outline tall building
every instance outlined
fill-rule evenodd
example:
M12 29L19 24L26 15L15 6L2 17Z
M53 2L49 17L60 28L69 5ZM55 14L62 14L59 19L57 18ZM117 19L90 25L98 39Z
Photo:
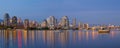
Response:
M47 24L47 20L45 20L41 23L41 27L44 28L48 27Z
M47 25L49 28L50 29L55 29L56 24L56 20L54 16L49 16L51 17L47 18Z
M22 22L21 18L18 18L17 22L18 24L22 24Z
M29 27L32 28L32 22L33 21L29 20Z
M76 17L75 19L74 17L73 21L72 25L73 23L72 28L75 29L76 29Z
M21 18L18 18L17 23L17 28L22 29L24 28L24 26L23 22Z
M55 20L55 28L57 28L58 24L58 22L56 18Z
M12 25L12 18L10 18L10 25Z
M8 13L5 13L4 18L4 26L10 26L10 17Z
M41 27L41 23L38 23L37 28L40 29Z
M37 24L37 22L35 21L30 21L29 26L32 28L36 28Z
M79 24L78 27L78 29L83 29L84 28L84 24L81 22L77 23Z
M69 29L69 20L67 16L63 16L60 22L60 27L61 25L62 29Z
M29 28L29 19L25 19L24 22L24 28L27 29Z
M79 21L78 26L79 31L81 28L81 23Z
M17 18L18 17L14 16L12 18L12 26L15 27L17 26Z
M84 28L87 29L89 28L89 24L84 24Z

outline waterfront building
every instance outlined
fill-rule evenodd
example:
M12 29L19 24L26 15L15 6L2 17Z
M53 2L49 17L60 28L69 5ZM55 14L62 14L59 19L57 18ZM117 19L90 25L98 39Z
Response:
M76 19L75 17L72 21L73 21L72 25L73 23L72 28L72 29L76 29Z
M24 22L24 28L27 29L29 28L29 19L25 19Z
M73 29L73 24L69 24L69 29Z
M78 29L83 29L84 28L84 24L81 22L79 22L78 25Z
M36 28L37 21L36 23L36 21L31 21L31 28Z
M47 24L47 20L44 20L41 24L42 29L43 28L47 28L48 27Z
M29 27L32 28L32 22L33 21L29 20Z
M12 26L12 18L10 18L10 26Z
M69 29L69 20L67 16L63 16L61 19L60 23L58 24L60 25L62 29Z
M87 29L89 28L89 24L84 24L84 28Z
M19 29L23 29L24 27L24 26L23 22L21 18L18 18L17 23L17 28Z
M57 29L61 29L62 28L61 24L61 20L59 23L58 21Z
M18 19L17 23L20 24L22 24L22 22L21 18L18 18Z
M55 25L56 29L58 25L58 20L56 18L55 20Z
M12 26L15 27L17 26L17 18L18 17L14 16L12 18Z
M56 25L56 20L54 16L49 16L51 17L47 18L47 25L49 29L55 29Z
M10 17L8 13L5 13L4 18L4 26L10 26Z
M37 28L40 29L41 29L41 23L38 23Z
M81 28L81 23L79 22L78 27L79 31Z

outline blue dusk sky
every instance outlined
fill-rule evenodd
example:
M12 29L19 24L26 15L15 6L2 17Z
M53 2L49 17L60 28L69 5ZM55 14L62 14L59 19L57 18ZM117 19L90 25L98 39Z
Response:
M9 14L11 17L15 15L15 16L20 17L23 19L27 19L26 18L31 20L35 20L40 22L44 20L45 19L50 16L54 16L58 19L59 19L63 16L68 16L71 22L72 18L77 18L77 21L80 22L94 24L109 24L107 23L114 24L120 24L120 0L0 0L0 19L3 19L3 15L6 13L10 13Z

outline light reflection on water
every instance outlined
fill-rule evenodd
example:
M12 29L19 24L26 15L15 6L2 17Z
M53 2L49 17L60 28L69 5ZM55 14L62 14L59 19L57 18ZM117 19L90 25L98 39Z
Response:
M0 30L0 48L81 48L79 47L84 48L99 48L97 47L104 48L111 48L115 47L113 48L118 47L116 48L120 47L119 45L120 43L120 31L112 31L109 33L99 33L96 31L86 31L84 32L80 30L74 30L76 31L70 30Z

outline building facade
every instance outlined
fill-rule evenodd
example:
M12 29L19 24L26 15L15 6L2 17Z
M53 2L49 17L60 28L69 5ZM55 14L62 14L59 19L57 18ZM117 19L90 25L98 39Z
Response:
M47 24L47 20L44 20L41 24L41 28L47 28L48 27Z
M24 22L24 28L27 29L29 28L29 19L25 19Z
M47 18L47 25L49 29L55 29L56 25L56 20L54 16L49 16L51 17Z
M15 27L17 26L17 18L18 17L14 16L12 18L12 26Z
M10 17L8 13L5 13L4 18L4 26L10 26Z
M69 29L69 20L67 16L63 16L61 19L60 23L58 24L60 25L62 29Z
M76 19L75 17L72 21L73 21L72 25L73 23L72 28L75 29L76 29Z

